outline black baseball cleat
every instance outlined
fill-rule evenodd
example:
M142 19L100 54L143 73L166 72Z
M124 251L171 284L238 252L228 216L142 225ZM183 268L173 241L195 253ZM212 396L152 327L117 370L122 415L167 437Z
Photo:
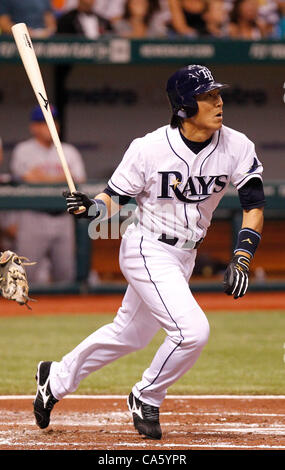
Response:
M153 439L161 439L162 433L159 421L159 408L145 403L140 400L134 396L132 392L131 392L128 398L127 402L129 409L132 414L134 426L137 431L148 438Z
M50 420L50 414L54 406L58 401L52 394L50 389L49 380L49 375L51 364L51 362L45 362L41 361L38 365L37 373L35 378L36 378L38 386L37 387L37 393L35 399L33 403L34 409L34 415L36 420L36 424L42 429L48 427Z

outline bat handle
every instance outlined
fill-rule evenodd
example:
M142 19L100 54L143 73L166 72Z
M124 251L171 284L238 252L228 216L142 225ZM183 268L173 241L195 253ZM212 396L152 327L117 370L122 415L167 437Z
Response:
M73 213L77 215L83 213L87 210L86 209L84 206L80 206L78 210Z
M66 175L70 177L68 179L67 177L68 183L68 185L70 193L73 194L76 190L74 183L72 179L71 175ZM84 206L80 206L78 210L73 213L77 215L83 213L86 211L86 207Z

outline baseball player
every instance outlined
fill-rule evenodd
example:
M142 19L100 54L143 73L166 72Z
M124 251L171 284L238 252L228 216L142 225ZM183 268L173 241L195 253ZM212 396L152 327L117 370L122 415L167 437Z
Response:
M27 270L31 284L46 282L49 277L49 267L51 267L51 277L53 282L70 282L74 280L76 267L74 254L75 244L74 225L65 211L40 211L26 210L12 213L17 227L15 246L15 251L25 254L28 258L38 262L33 268ZM57 184L64 183L66 179L41 108L38 104L31 110L29 130L31 134L30 138L16 145L13 151L11 161L11 172L15 180L30 184ZM74 179L78 184L86 181L86 172L82 156L74 146L64 142L63 146L67 161ZM57 109L52 106L52 113L57 126L59 126Z
M66 194L68 212L73 213L83 204L93 218L92 224L104 220L132 198L136 198L137 206L134 222L128 226L121 243L120 252L120 266L128 285L122 304L113 322L94 332L58 362L43 361L39 363L37 373L37 392L34 404L34 414L39 428L46 428L49 423L51 410L57 401L75 390L86 376L124 355L145 347L161 327L165 330L166 338L140 379L133 387L128 399L128 405L132 414L134 426L139 433L149 438L160 439L162 435L159 419L159 409L167 393L167 389L194 365L208 340L209 326L206 316L192 295L190 278L194 267L197 250L205 237L214 211L231 182L237 189L243 211L242 227L238 235L235 250L224 275L224 292L238 299L247 292L250 263L260 241L263 223L264 194L262 180L262 166L255 152L255 146L244 134L223 125L223 103L220 92L227 85L216 82L208 68L198 65L190 65L175 72L167 81L167 92L173 113L169 124L133 141L109 181L106 189L92 200L85 193Z

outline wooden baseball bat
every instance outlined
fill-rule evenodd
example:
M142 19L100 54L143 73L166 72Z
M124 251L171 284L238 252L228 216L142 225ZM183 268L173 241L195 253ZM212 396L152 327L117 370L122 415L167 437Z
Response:
M49 103L42 76L40 68L27 27L25 23L19 23L12 26L12 32L21 58L32 87L42 111L47 125L49 129L52 139L57 151L66 178L70 193L72 193L76 191L75 185L69 169L59 137ZM86 208L82 205L76 214L85 212Z

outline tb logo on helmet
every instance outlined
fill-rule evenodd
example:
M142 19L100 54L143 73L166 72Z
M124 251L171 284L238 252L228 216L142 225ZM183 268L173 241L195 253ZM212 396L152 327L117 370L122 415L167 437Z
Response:
M214 79L211 72L210 71L210 70L205 67L203 67L200 72L204 77L204 78L209 80L210 81L214 82Z

